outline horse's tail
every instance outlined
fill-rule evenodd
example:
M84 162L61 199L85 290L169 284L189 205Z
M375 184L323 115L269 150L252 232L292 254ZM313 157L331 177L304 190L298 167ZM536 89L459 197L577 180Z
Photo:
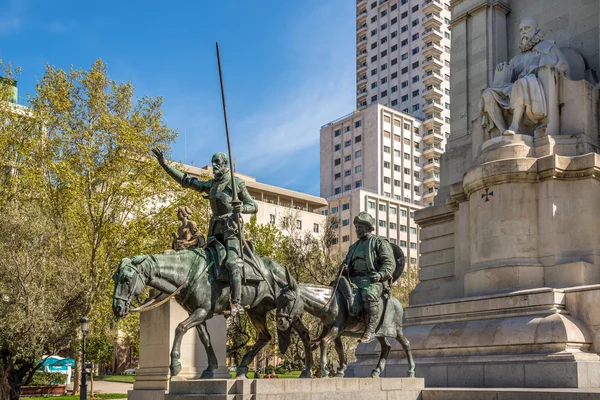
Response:
M285 331L284 331L277 329L278 341L278 346L281 354L285 354L287 351L291 343L292 328L290 324L290 327Z

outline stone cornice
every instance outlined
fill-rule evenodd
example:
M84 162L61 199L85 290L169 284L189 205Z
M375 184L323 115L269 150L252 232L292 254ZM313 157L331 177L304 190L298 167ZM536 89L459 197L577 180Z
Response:
M454 210L444 204L423 208L415 213L415 223L421 227L438 224L451 221L454 219Z
M490 186L507 183L534 183L550 179L575 180L590 178L595 179L600 179L600 155L596 153L590 153L585 155L572 157L565 156L551 155L540 158L523 158L492 161L473 168L466 173L463 181L465 194L469 196L476 191Z
M506 14L510 12L510 8L506 2L501 0L484 0L472 1L458 0L454 0L450 3L453 10L458 11L454 13L450 25L452 28L454 25L476 13L480 10L484 8L493 8L498 9ZM463 4L466 6L461 10L458 6L462 3L472 3L470 4Z

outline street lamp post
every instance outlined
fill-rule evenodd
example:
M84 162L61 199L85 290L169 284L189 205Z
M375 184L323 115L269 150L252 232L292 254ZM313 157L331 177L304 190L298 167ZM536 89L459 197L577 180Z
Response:
M80 323L82 334L82 369L80 391L80 400L87 400L87 389L85 365L86 341L86 336L88 332L89 328L89 320L85 315L80 319Z

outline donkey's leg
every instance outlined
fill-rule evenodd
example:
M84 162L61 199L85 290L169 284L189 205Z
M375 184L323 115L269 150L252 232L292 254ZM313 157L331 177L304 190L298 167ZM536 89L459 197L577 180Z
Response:
M305 357L305 365L299 377L302 378L311 378L312 376L313 359L312 354L310 337L308 329L303 324L301 319L299 318L293 321L292 325L298 334L302 342L304 347Z
M411 350L409 342L403 334L402 327L398 326L397 329L397 341L400 343L404 350L406 355L409 369L408 368L407 375L409 377L415 377L415 364Z
M213 378L214 370L218 368L218 362L211 342L210 335L207 329L206 322L202 322L202 324L196 326L197 331L201 341L205 348L208 360L208 366L202 373L200 377L202 379L209 379Z
M181 342L184 335L188 330L203 323L208 311L200 307L189 315L190 316L178 325L175 331L175 335L171 353L171 361L170 366L171 376L176 376L181 370L181 365L179 361L180 355Z
M376 368L372 372L370 376L374 378L379 377L385 368L387 358L389 354L391 348L390 344L385 337L377 337L381 347L381 352L379 360Z
M262 312L248 312L248 317L255 328L258 334L257 340L251 350L248 351L243 357L241 363L238 367L236 377L246 377L248 370L248 364L250 364L261 349L270 341L271 337L267 328L266 313L261 311Z
M335 338L334 342L336 351L338 355L340 365L336 373L335 377L343 378L345 374L345 372L347 368L347 361L345 357L342 339L341 336L339 336Z

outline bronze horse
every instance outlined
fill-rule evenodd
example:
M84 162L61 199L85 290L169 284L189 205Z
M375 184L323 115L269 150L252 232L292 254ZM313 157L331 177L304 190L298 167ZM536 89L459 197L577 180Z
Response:
M208 360L208 368L202 372L201 378L213 378L213 372L218 366L205 321L216 315L223 314L227 310L230 295L229 284L216 279L214 264L219 261L213 260L212 252L196 248L169 253L137 256L131 259L127 258L122 259L114 276L113 312L117 318L125 317L130 311L131 304L134 298L140 295L147 285L166 294L171 294L181 288L180 292L175 295L176 301L189 313L189 317L177 326L171 353L170 371L173 377L181 371L180 352L182 338L189 329L196 328L201 341L205 348ZM242 305L246 307L248 316L258 333L258 337L254 345L243 357L237 369L237 377L246 377L249 365L257 354L272 338L267 329L267 313L275 308L276 294L281 286L285 284L285 269L267 257L260 258L267 272L264 280L257 282L250 282L242 288ZM308 331L300 322L294 322L293 327L298 333L305 347L306 365L300 377L311 377L312 358Z
M318 287L299 284L286 272L286 278L288 285L282 289L277 299L277 328L288 336L290 327L295 325L301 317L302 313L306 312L320 319L324 325L323 333L317 340L320 346L320 356L322 377L329 376L327 353L329 344L334 340L340 363L340 368L337 372L336 377L343 377L347 366L342 347L341 336L361 337L364 330L364 323L357 318L349 314L346 300L338 290L335 294L334 301L329 301L332 294L332 288ZM400 302L393 296L389 296L380 316L376 336L381 346L381 353L376 368L371 372L371 377L378 377L383 372L391 346L387 339L389 337L394 338L400 343L406 354L409 369L407 373L407 377L415 377L415 365L409 342L402 332L403 308Z

